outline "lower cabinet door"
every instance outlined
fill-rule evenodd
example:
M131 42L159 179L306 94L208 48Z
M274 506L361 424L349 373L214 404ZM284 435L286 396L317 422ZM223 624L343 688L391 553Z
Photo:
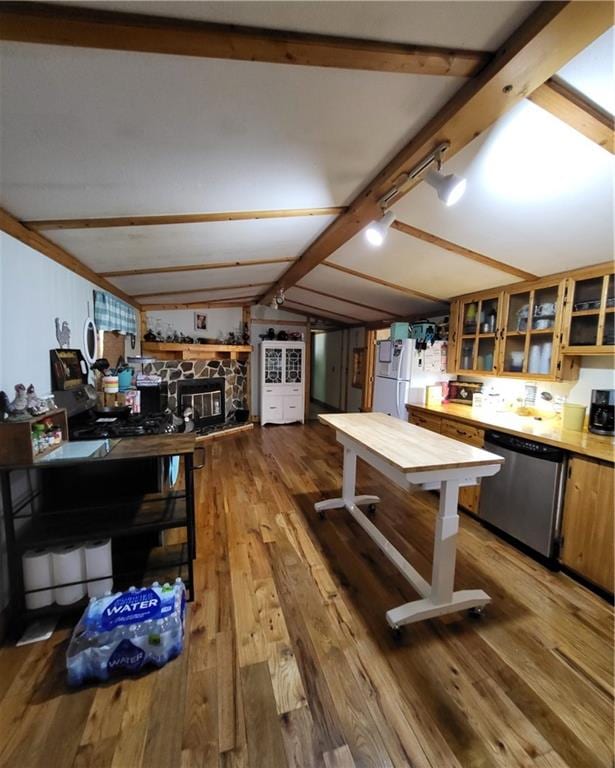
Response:
M284 398L279 397L274 401L264 402L262 408L261 423L266 423L270 422L277 423L282 423L285 421L284 412Z
M458 505L478 515L480 492L480 485L476 485L474 486L464 486L459 489L459 496Z
M283 409L284 421L287 422L299 421L303 420L303 411L302 398L294 396L285 396L283 399Z

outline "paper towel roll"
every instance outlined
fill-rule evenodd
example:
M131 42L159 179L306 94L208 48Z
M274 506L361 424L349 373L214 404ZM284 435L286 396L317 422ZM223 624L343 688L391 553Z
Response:
M85 558L86 577L88 580L87 590L90 597L101 597L108 591L113 591L112 566L111 539L106 539L87 542L84 548ZM106 577L102 579L99 577Z
M85 573L83 547L75 545L67 545L52 551L52 557L55 601L60 605L69 605L81 599L86 593L85 583L62 587L57 585L85 580Z
M25 591L46 588L42 591L25 595L26 608L30 610L40 608L52 604L54 599L52 561L52 556L49 550L42 548L26 551L22 558L22 562Z

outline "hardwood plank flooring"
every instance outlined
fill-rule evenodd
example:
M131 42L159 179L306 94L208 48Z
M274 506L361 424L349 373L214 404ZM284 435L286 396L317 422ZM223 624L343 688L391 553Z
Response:
M613 613L609 605L563 574L552 573L482 528L476 521L462 515L457 564L456 588L484 588L494 599L481 620L455 614L408 627L402 642L396 644L384 620L385 610L415 597L410 587L345 511L330 512L323 522L313 512L314 501L340 494L341 450L328 427L310 425L260 428L209 447L207 467L197 473L197 527L196 598L189 608L185 653L159 672L71 692L65 686L63 662L69 631L60 629L45 644L0 648L0 766L24 768L193 768L402 768L599 768L613 765ZM428 493L406 494L359 461L358 491L382 496L374 522L425 577L429 579L436 496Z

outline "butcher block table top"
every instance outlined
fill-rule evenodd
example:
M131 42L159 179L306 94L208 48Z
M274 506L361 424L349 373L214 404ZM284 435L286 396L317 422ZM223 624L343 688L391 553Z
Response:
M408 473L499 464L503 463L503 458L497 455L381 413L319 414L320 421L363 446L368 450L378 454L384 461L403 473Z

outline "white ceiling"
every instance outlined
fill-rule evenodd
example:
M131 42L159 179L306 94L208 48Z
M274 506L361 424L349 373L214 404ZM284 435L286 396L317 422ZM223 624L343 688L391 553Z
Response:
M239 267L232 267L208 270L201 270L131 276L129 275L109 278L111 282L130 295L135 294L141 294L151 291L181 290L212 287L260 282L275 282L289 265L284 263L279 264ZM260 293L265 291L261 288Z
M333 0L314 2L282 2L237 1L227 2L130 2L82 2L78 0L75 5L100 9L139 13L309 33L345 36L395 42L495 51L538 4L537 2L461 2L456 1L428 2L390 2L386 0L375 2L337 2Z
M317 207L345 204L392 154L403 145L432 113L458 89L462 81L457 78L333 70L279 65L6 43L2 49L2 200L20 218L53 218Z
M316 207L347 204L386 161L463 85L459 78L399 75L23 44L1 44L0 204L21 219L95 217ZM540 275L613 258L613 157L535 105L524 101L444 167L468 177L467 194L455 208L444 208L431 189L421 184L394 207L397 218L481 253ZM288 264L233 269L233 261L297 257L329 223L332 217L303 218L111 229L50 231L47 235L96 271L228 261L229 269L119 277L112 281L128 294L177 290L176 294L153 300L168 303L248 295L250 288L187 295L181 291L278 280ZM171 2L78 3L82 5L282 29L494 51L537 5L532 2ZM443 299L465 292L514 282L516 278L391 230L383 249L374 251L360 234L332 255L331 261ZM294 288L288 296L320 310L347 313L349 318L375 319L383 314L343 302L344 298L401 314L431 313L442 306L321 266L304 278L300 284L341 297L334 300ZM603 106L613 109L612 30L575 58L558 74Z
M151 226L89 229L60 230L48 233L52 239L72 253L79 254L80 259L96 271L111 271L121 269L177 265L272 258L295 258L334 218L330 216L309 217Z
M583 93L593 101L612 114L615 114L615 27L612 27L561 69L558 75L572 86Z
M437 200L434 190L425 184L419 185L395 206L396 218L466 247L538 275L544 275L613 258L613 180L614 156L531 102L524 101L511 110L490 130L469 145L445 165L445 171L459 173L467 178L467 190L460 202L448 209ZM485 268L463 259L458 260L457 269L449 275L442 251L431 253L429 264L436 280L441 277L443 290L448 291L452 284L459 284L456 294L462 293L470 282L476 282L475 288L487 287L479 273ZM413 253L430 255L425 246L414 243L412 238L407 238ZM505 276L496 274L483 278L495 285L506 283ZM442 266L442 272L437 275L435 265ZM426 289L430 282L420 282Z

